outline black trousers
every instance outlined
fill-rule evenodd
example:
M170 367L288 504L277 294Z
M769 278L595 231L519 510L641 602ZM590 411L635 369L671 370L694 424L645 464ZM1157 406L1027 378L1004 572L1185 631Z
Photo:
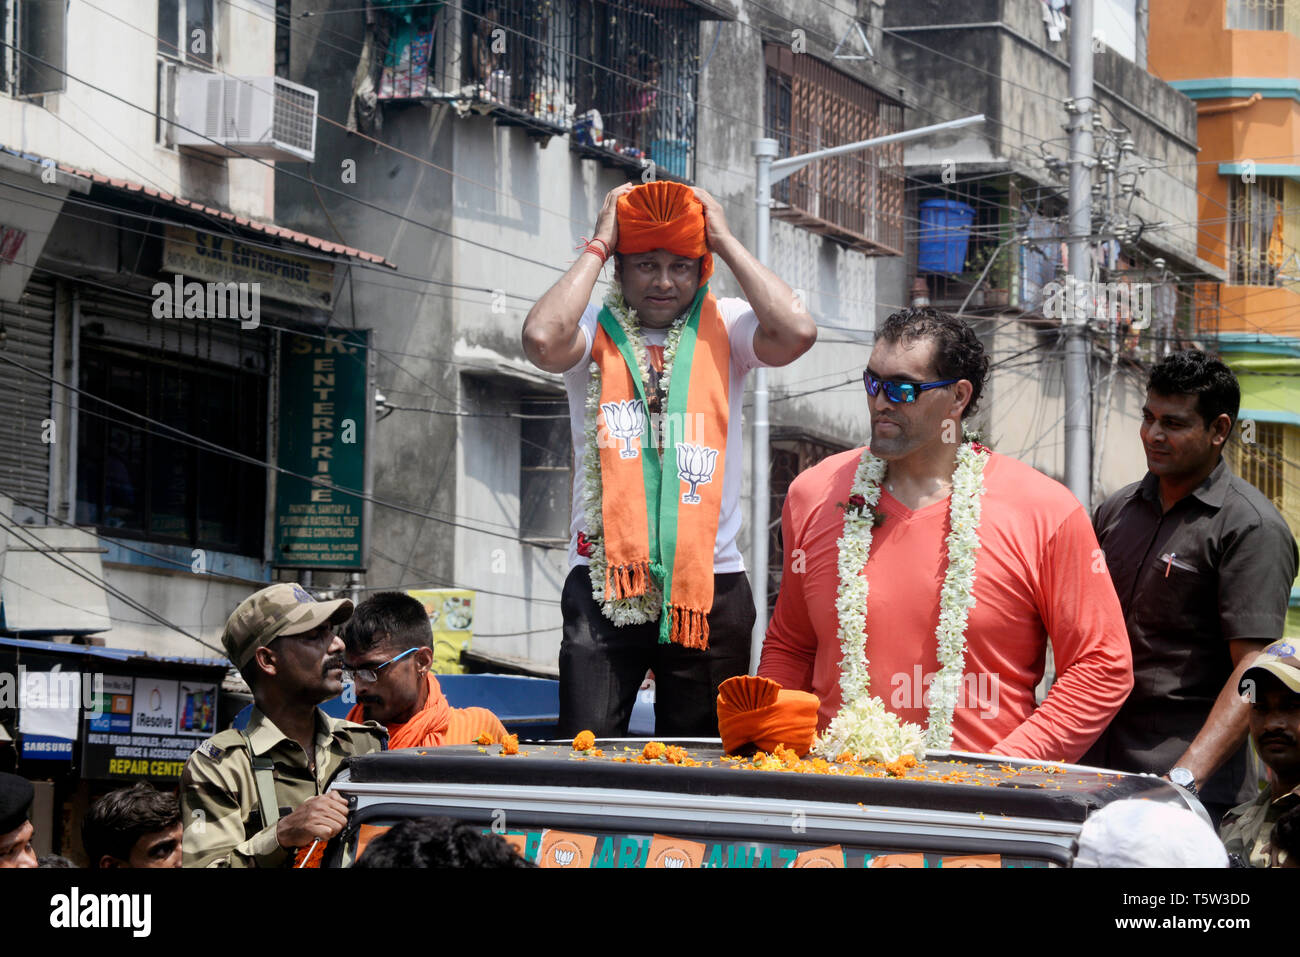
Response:
M714 604L708 616L709 644L707 651L658 642L659 622L617 627L604 616L593 596L588 566L580 565L572 568L562 592L563 636L559 655L560 687L559 734L567 737L588 729L600 737L625 737L638 690L648 669L654 669L656 698L656 737L717 737L716 705L718 687L725 679L748 672L751 636L756 614L750 585L744 572L715 575Z

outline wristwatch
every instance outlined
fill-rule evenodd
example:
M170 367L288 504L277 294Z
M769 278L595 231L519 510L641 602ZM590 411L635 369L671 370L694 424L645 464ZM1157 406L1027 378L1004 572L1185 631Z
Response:
M1183 788L1194 795L1198 794L1194 776L1188 769L1181 767L1176 767L1170 770L1169 775L1171 782Z

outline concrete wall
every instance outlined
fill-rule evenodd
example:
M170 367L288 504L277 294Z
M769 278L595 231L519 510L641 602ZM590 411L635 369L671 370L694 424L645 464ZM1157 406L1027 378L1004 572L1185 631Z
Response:
M1043 149L1060 158L1068 157L1063 100L1069 96L1069 30L1057 41L1049 40L1037 0L981 0L955 5L938 0L920 0L885 7L885 25L900 31L887 35L881 56L888 71L896 72L906 92L914 126L980 113L988 117L986 124L907 145L906 164L919 167L1004 161L1009 168L1049 185L1065 186L1045 172ZM1105 122L1131 129L1137 154L1150 168L1139 184L1146 196L1137 199L1132 210L1147 222L1169 225L1144 232L1143 240L1161 252L1194 261L1196 254L1196 115L1194 103L1116 51L1104 47L1094 58L1095 88Z
M251 217L269 219L273 213L273 170L253 160L190 157L156 144L154 111L157 103L157 0L115 0L110 5L67 0L65 92L45 95L36 102L0 97L0 144L81 168L139 182L191 199L203 200ZM274 26L271 7L217 3L217 68L238 76L268 76L274 73Z

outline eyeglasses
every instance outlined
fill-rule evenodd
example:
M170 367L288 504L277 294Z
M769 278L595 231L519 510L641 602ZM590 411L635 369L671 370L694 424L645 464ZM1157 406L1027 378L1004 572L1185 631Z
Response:
M863 379L866 390L870 396L875 397L883 387L887 399L894 403L914 403L922 392L956 383L961 379L951 379L920 383L907 381L894 381L882 380L868 369L863 372Z
M375 667L371 668L345 669L343 674L344 680L354 683L360 681L370 684L378 680L379 673L390 666L415 652L419 648L412 648Z

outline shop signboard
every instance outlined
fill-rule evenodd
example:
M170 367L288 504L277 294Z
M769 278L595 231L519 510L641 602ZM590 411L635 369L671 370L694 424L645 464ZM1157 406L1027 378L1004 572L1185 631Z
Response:
M185 761L201 740L217 733L217 683L180 679L115 674L105 676L92 705L86 709L83 777L95 779L179 779Z
M365 489L368 404L367 391L367 350L369 333L365 330L335 330L322 335L285 334L281 341L278 454L281 471L276 478L274 565L289 568L359 571L365 569L364 542L365 501L359 493Z

